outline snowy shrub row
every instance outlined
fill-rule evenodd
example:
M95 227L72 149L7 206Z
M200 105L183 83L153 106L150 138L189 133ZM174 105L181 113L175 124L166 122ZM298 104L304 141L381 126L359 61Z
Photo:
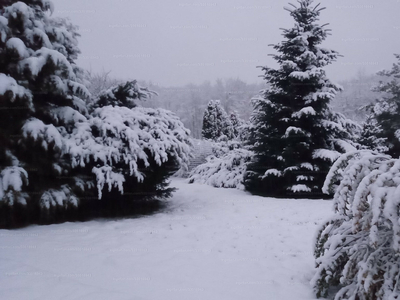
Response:
M335 300L348 299L398 299L400 295L400 191L400 160L383 154L363 150L345 154L336 161L329 172L324 185L324 193L335 192L334 201L335 215L331 218L319 229L315 244L315 254L317 271L312 281L317 297L333 296Z

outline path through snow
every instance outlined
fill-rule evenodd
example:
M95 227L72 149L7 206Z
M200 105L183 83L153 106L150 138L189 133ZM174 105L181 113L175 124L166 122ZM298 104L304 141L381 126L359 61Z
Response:
M92 221L84 223L69 223L46 226L33 226L18 230L0 230L0 299L22 299L131 300L246 300L303 300L315 299L309 284L313 271L312 241L317 225L331 214L332 201L275 199L252 196L244 192L231 189L217 189L206 185L188 184L183 179L173 179L172 185L179 188L171 201L171 207L169 211L142 218L113 221Z

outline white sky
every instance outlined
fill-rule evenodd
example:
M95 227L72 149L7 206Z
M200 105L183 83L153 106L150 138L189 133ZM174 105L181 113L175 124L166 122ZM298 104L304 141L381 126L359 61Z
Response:
M222 78L237 77L249 83L261 81L262 71L255 66L260 65L277 66L269 55L274 50L267 45L279 43L282 39L280 28L291 28L295 22L283 8L289 1L267 0L130 0L54 0L56 16L70 17L71 21L80 27L81 37L79 41L82 54L78 61L82 67L96 71L112 71L111 75L118 78L148 80L163 86L172 86L181 85L191 82L195 83ZM329 23L332 33L322 46L339 51L344 56L327 69L328 75L335 81L353 77L360 69L368 73L390 68L395 59L393 53L400 53L400 0L324 0L316 2L327 8L321 12L320 24Z

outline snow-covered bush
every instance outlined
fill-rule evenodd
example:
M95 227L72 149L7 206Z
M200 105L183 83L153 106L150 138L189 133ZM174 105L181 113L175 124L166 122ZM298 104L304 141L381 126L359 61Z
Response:
M217 142L213 142L211 143L212 147L212 152L216 157L220 157L226 154L230 151L236 149L241 148L243 147L241 142L237 140L225 140L221 139Z
M125 107L104 106L95 109L88 118L74 111L65 109L59 111L58 118L63 118L63 122L70 123L72 127L70 133L65 132L61 133L53 126L47 125L36 119L29 120L23 127L23 135L39 142L46 150L51 143L60 151L60 155L68 156L69 165L73 168L85 167L92 164L91 170L97 178L96 184L98 188L99 199L105 183L109 188L114 186L123 191L122 186L125 177L117 174L124 168L124 173L135 177L138 182L144 181L145 177L138 166L149 167L152 159L159 166L173 158L179 164L187 163L190 150L189 132L183 126L179 119L172 113L163 109L155 109L139 107L132 109ZM64 170L57 168L58 172L62 174Z
M246 169L246 163L251 159L252 152L248 150L238 148L240 149L234 149L219 157L213 155L208 157L206 163L200 165L191 171L189 178L190 183L196 182L210 185L216 187L233 188L244 189L243 182L242 184L244 174Z
M212 152L213 150L213 155L211 155L206 158L206 162L196 167L190 172L188 182L192 183L196 182L210 185L216 187L244 189L243 182L243 178L246 168L246 164L251 160L252 152L242 147L240 143L236 141L227 141L225 142L213 143Z
M86 117L71 108L63 107L51 111L56 124L46 124L40 120L32 118L25 123L22 129L23 137L45 151L52 151L61 158L52 165L53 171L60 177L68 178L67 182L57 189L44 190L40 200L41 209L54 209L67 208L71 206L78 206L82 201L91 202L96 197L104 201L117 202L132 200L161 198L169 196L173 189L168 188L167 178L182 165L187 164L190 151L189 133L178 118L172 113L166 110L138 107L129 108L125 106L117 106L128 99L141 99L140 95L131 89L125 91L126 95L122 96L112 91L121 92L121 88L117 87L103 94L95 101L94 108ZM58 127L58 123L67 124L68 128ZM115 101L114 106L110 105L111 100ZM125 204L114 204L119 207ZM110 98L107 102L105 94ZM135 84L131 86L140 89Z
M92 97L85 86L84 73L74 62L78 54L76 27L64 19L54 18L50 13L54 8L48 0L8 1L8 5L0 4L0 129L0 205L0 227L21 225L32 222L55 222L75 217L76 212L84 219L107 201L107 210L116 208L123 211L131 205L123 203L129 200L151 199L169 196L172 190L168 185L167 179L180 165L187 162L190 149L189 132L174 114L166 110L137 107L136 101L150 97L154 93L140 86L134 80L100 92L98 97ZM100 198L105 201L93 201Z
M317 297L333 296L335 300L348 299L400 299L400 293L400 201L400 160L383 154L362 150L343 155L335 162L328 174L323 189L325 193L335 191L334 200L335 215L323 224L318 231L315 244L316 273L312 281Z

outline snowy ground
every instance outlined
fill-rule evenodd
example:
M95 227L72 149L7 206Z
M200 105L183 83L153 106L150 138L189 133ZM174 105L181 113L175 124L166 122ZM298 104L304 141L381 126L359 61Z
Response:
M331 214L331 201L305 200L287 200L256 197L237 190L227 189L218 189L205 185L187 184L181 179L174 179L172 184L180 189L173 197L171 211L157 214L143 218L114 221L94 221L83 223L69 223L46 226L33 226L19 230L0 230L0 299L44 299L143 300L237 300L251 299L284 300L315 299L309 281L313 273L312 241L317 225Z

